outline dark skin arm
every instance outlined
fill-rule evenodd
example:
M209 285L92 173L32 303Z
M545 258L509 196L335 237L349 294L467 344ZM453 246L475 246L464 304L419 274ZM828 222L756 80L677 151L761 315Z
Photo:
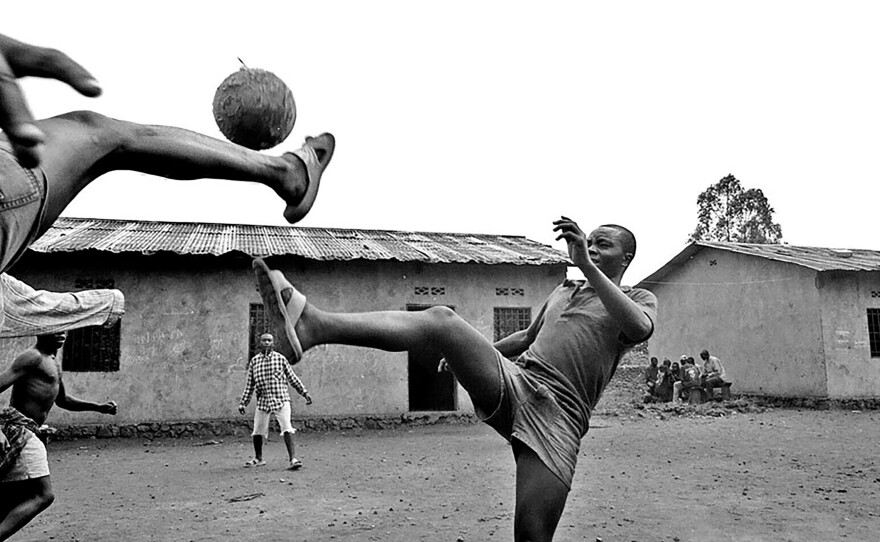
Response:
M35 123L23 93L16 80L28 76L55 79L66 83L85 96L95 97L101 94L101 88L93 76L80 65L58 50L30 45L13 39L4 35L0 35L0 126L11 142L16 156L24 167L32 168L40 165L45 136Z
M84 400L68 395L66 392L63 381L59 384L59 391L55 403L58 407L66 410L79 412L84 411L92 411L105 414L115 415L117 412L117 405L114 401L110 401L103 403L98 403Z
M626 337L635 342L639 342L649 336L653 329L653 324L641 308L620 289L619 284L622 274L610 278L595 265L589 256L589 249L585 232L574 221L564 216L554 222L554 231L559 233L557 240L565 240L571 260L581 271L587 279L611 316L620 323L621 330Z

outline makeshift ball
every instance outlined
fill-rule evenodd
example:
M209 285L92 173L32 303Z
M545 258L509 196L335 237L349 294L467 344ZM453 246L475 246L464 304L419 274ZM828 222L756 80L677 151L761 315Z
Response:
M292 130L296 117L296 108L292 92L286 84L272 72L266 70L243 67L226 78L217 88L213 102L213 115L222 134L232 142L254 150L262 150L274 147L285 140Z

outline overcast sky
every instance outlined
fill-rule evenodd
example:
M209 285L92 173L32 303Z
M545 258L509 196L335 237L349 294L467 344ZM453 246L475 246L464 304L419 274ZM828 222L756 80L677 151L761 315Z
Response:
M624 283L636 283L681 251L695 226L699 193L729 173L767 196L788 244L880 249L876 224L880 187L877 181L880 137L880 4L869 2L681 2L309 1L115 2L36 0L3 4L3 34L64 50L92 71L105 88L99 99L84 99L57 82L26 80L24 86L35 114L42 117L85 108L128 121L173 125L221 138L210 109L216 87L243 62L275 72L292 88L299 112L293 134L270 154L298 148L304 136L331 131L339 143L314 208L301 226L522 235L564 249L552 231L552 221L564 213L589 228L608 221L630 226L639 240L639 252ZM268 187L214 180L179 182L123 172L108 175L89 186L65 212L70 216L282 225L283 204Z

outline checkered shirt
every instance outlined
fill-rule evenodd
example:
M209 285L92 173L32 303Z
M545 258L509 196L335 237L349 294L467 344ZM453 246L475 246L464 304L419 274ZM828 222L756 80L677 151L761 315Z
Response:
M284 402L290 402L290 397L288 391L288 384L296 389L299 394L306 397L307 391L298 377L293 371L286 358L280 353L273 351L268 354L259 353L252 358L248 366L246 386L240 400L240 407L245 407L250 401L251 395L256 391L256 404L258 409L267 412L273 412L281 408Z

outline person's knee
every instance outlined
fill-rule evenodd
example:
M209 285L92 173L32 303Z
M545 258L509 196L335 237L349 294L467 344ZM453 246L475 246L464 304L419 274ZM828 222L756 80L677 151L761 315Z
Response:
M434 328L447 329L454 326L463 321L454 310L445 306L433 306L424 311L425 316L429 318Z

